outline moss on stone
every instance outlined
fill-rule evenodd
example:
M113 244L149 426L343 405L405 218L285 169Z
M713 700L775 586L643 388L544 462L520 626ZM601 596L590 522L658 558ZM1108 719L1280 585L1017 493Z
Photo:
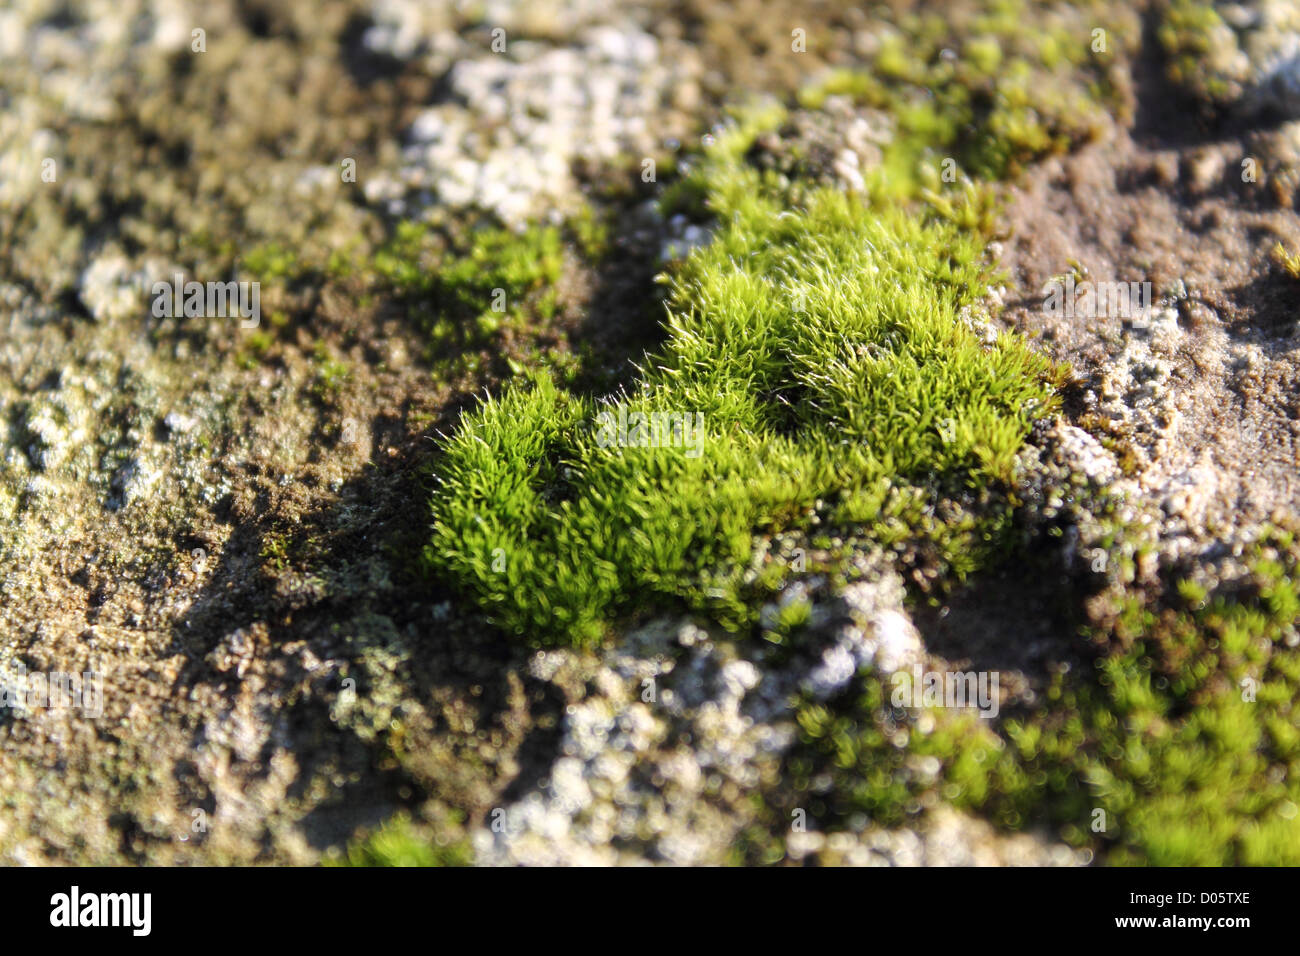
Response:
M1210 103L1223 103L1233 99L1241 92L1221 69L1214 67L1211 63L1228 63L1239 50L1235 34L1222 19L1212 3L1201 0L1171 0L1164 5L1157 33L1167 58L1166 70L1170 80L1188 92Z
M677 598L735 628L754 615L736 589L756 532L812 527L823 504L836 523L888 527L894 522L928 537L951 565L970 569L995 545L1005 499L973 517L973 528L923 520L937 496L1009 487L1016 453L1032 421L1053 408L1053 367L1011 336L985 345L966 316L988 289L981 236L936 213L901 205L919 184L878 175L863 199L825 188L805 192L796 208L777 177L758 173L740 159L769 116L719 136L690 175L720 225L712 244L694 253L671 279L666 344L625 392L595 402L569 393L544 376L485 402L449 439L437 470L428 565L446 584L472 598L497 625L532 641L587 644L599 639L615 615ZM653 436L635 426L639 414L667 416L672 430Z
M850 826L855 817L896 826L936 799L985 814L1004 829L1046 827L1111 864L1174 865L1294 865L1300 858L1300 784L1296 783L1300 748L1295 709L1300 676L1295 624L1300 607L1299 549L1293 535L1272 530L1245 557L1247 576L1214 589L1173 575L1155 596L1124 587L1110 622L1086 628L1098 652L1094 668L1059 670L1053 675L1042 706L995 723L966 710L929 707L913 710L892 706L889 685L869 673L844 697L825 703L806 701L799 710L802 745L790 759L782 805L805 807L813 827L830 831ZM756 839L754 853L778 852ZM932 772L920 772L926 757L936 760Z
M354 840L340 859L329 861L335 865L358 867L427 867L466 866L472 861L468 845L463 839L431 838L426 829L414 824L408 815L399 814L377 829Z
M883 31L870 70L840 70L801 91L803 104L816 108L830 95L846 95L896 116L905 148L895 149L893 158L906 179L917 164L951 158L968 177L999 179L1016 173L1024 164L1052 153L1063 152L1094 137L1109 112L1125 117L1129 110L1121 58L1138 47L1140 27L1133 13L1116 4L1094 3L1072 10L1059 5L1002 0L940 11L926 6L898 15L892 30Z

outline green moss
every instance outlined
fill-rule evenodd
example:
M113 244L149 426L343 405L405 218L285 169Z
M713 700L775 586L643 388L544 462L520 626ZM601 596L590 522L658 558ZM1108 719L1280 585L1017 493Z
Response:
M238 361L241 367L248 369L256 368L262 361L274 342L274 338L264 330L257 330L247 334L242 343L238 355Z
M967 711L928 707L923 716L891 706L888 687L867 671L854 692L827 703L805 702L797 711L803 744L789 761L785 802L804 808L819 829L841 830L857 813L883 825L898 825L933 797L985 815L1009 830L1048 824L1059 836L1116 864L1177 865L1288 864L1300 862L1300 738L1295 704L1300 686L1300 654L1293 639L1300 602L1296 548L1291 536L1271 534L1249 556L1250 576L1212 596L1207 586L1184 579L1173 580L1164 599L1127 591L1113 624L1088 634L1104 649L1092 670L1055 673L1042 706L997 724ZM936 776L916 773L920 757L935 757L941 769ZM750 852L774 853L760 842ZM899 733L907 735L906 747L896 746Z
M343 859L332 861L334 865L361 867L428 867L467 866L473 861L469 846L463 839L435 841L413 824L407 815L398 815L373 832L354 841L347 849Z
M568 226L585 258L589 262L598 262L609 253L609 225L605 218L589 205L584 205L581 210L571 218Z
M328 399L337 393L350 374L347 364L333 357L327 345L318 341L313 351L313 358L317 371L312 387L313 394L323 399Z
M660 206L716 222L713 240L667 276L666 341L624 391L597 400L539 373L485 401L441 444L425 563L432 574L474 603L498 628L539 644L593 644L627 616L666 606L688 608L746 637L762 632L775 657L798 652L811 605L794 599L759 629L756 607L794 573L825 575L836 583L865 550L923 553L941 587L1007 561L1018 539L1015 459L1032 421L1054 410L1061 373L1014 336L986 344L969 321L992 281L982 251L997 221L991 191L969 181L1013 174L1020 165L1088 139L1107 110L1123 110L1111 58L1139 41L1135 18L1043 20L1012 0L978 5L975 21L905 16L879 49L871 73L838 73L802 96L808 106L840 93L891 112L898 132L860 197L753 170L745 163L756 136L784 121L780 106L746 112L680 166ZM1087 627L1096 667L1055 670L1035 710L1011 710L994 722L960 710L895 708L887 685L868 670L839 699L798 703L800 743L788 758L779 793L755 794L755 826L737 842L737 860L778 862L791 807L803 808L821 831L905 823L937 801L985 816L1003 829L1041 828L1112 863L1295 863L1298 733L1294 710L1300 662L1291 643L1300 602L1293 544L1278 537L1252 554L1250 581L1230 587L1177 578L1151 594L1133 585L1146 540L1116 519L1103 539L1115 603L1108 617ZM672 416L662 442L610 442L635 412ZM955 187L940 181L936 160L953 155L967 176ZM1108 52L1092 52L1089 41L1093 27L1107 29ZM1259 682L1255 701L1241 699L1245 677ZM688 414L702 432L670 430Z
M289 563L290 540L287 536L280 534L268 534L265 539L258 555L268 566L277 571L285 570Z
M1211 103L1222 103L1232 98L1233 93L1230 85L1210 61L1212 57L1226 64L1237 49L1235 34L1226 25L1212 4L1203 0L1170 0L1165 5L1157 32L1158 38L1167 56L1167 74L1171 80L1193 94Z
M269 282L279 280L290 280L298 277L303 269L296 251L277 243L269 243L252 248L243 256L242 265L258 282Z
M991 504L966 527L922 520L940 494L971 494L1010 484L1013 460L1033 419L1052 409L1051 365L1011 337L986 347L961 315L988 291L981 238L936 216L902 209L898 184L875 181L865 202L829 189L810 191L795 209L774 176L762 176L739 160L758 125L742 123L715 141L692 175L721 224L712 244L695 252L669 283L668 342L626 393L595 401L566 393L545 376L484 403L446 443L433 502L433 536L425 555L432 570L473 599L499 627L534 641L588 643L599 639L614 616L657 601L679 599L735 628L754 619L736 586L757 533L812 527L819 505L836 524L878 524L889 536L891 520L930 537L952 565L973 568L997 546L1007 502ZM655 437L634 430L640 413L674 416L679 431Z
M743 159L757 130L781 120L779 112L723 132L668 195L673 204L688 199L719 222L714 238L669 278L667 342L625 392L599 400L571 393L543 375L488 400L445 441L437 472L427 566L505 630L538 643L592 643L621 616L664 603L684 605L742 633L753 633L755 596L777 588L792 570L788 548L755 565L755 543L796 541L819 549L807 572L843 575L843 560L871 545L925 544L944 578L958 579L1006 559L1015 531L1013 458L1032 419L1052 409L1056 371L1012 337L985 347L962 317L988 286L980 248L993 219L982 189L932 194L923 171L901 178L889 161L860 198L784 182L747 167ZM790 807L804 808L818 829L904 824L923 806L940 800L1013 830L1042 827L1114 864L1296 863L1300 740L1294 708L1300 672L1293 631L1300 606L1295 545L1286 535L1267 539L1250 556L1250 579L1228 587L1177 578L1156 594L1134 588L1142 535L1116 522L1101 540L1119 595L1106 620L1088 627L1097 666L1054 672L1037 710L1008 712L1000 722L941 707L914 713L892 706L888 687L867 671L843 698L798 706L801 741L755 827L738 842L739 860L778 862ZM638 447L601 442L622 413L703 414L703 444ZM777 648L796 648L809 606L794 600L762 631ZM1241 696L1246 678L1256 682L1254 701Z
M1025 164L1044 155L1064 151L1095 136L1107 112L1126 115L1122 74L1115 72L1116 54L1136 49L1140 28L1132 13L1115 4L1093 3L1078 11L1017 0L995 0L941 13L911 12L898 15L894 31L885 34L869 71L840 71L800 92L804 105L816 108L830 95L844 95L889 112L898 120L902 148L894 149L895 168L907 177L909 167L951 156L968 176L997 179L1013 174Z
M566 244L571 241L585 252L600 253L605 242L603 227L593 214L576 217L568 232L557 227L534 225L519 233L492 225L476 228L457 241L451 241L429 226L415 222L400 223L393 236L373 257L373 270L384 286L399 299L414 323L428 336L430 357L464 366L480 349L509 337L534 336L557 316L561 305L557 287L566 266Z
M1271 260L1293 279L1300 279L1300 254L1294 254L1288 251L1282 242L1278 242L1271 251Z

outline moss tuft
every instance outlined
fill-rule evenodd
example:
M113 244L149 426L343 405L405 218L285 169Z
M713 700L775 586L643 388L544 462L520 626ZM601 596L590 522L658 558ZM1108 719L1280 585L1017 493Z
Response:
M1280 267L1287 275L1294 279L1300 279L1300 254L1292 253L1287 250L1283 243L1278 242L1271 251L1270 257L1273 263Z
M1048 154L1063 152L1096 136L1109 112L1124 118L1130 113L1119 54L1136 49L1140 28L1132 13L1115 4L1093 3L1078 11L1017 0L1000 0L940 13L923 10L899 14L893 30L884 31L870 70L840 70L800 93L804 105L816 108L830 95L843 95L888 112L897 119L902 148L894 149L896 171L906 178L917 165L937 157L952 157L966 174L977 179L999 179L1016 174L1023 165Z
M499 627L536 642L589 644L599 639L615 615L658 601L679 599L735 628L752 617L736 590L734 571L749 562L754 532L811 527L820 503L834 522L861 525L903 518L913 527L940 494L966 494L1010 485L1014 459L1032 421L1053 408L1051 364L1005 335L986 345L966 317L988 290L980 236L935 214L902 207L899 183L874 182L865 200L818 188L793 207L775 176L758 174L740 159L761 124L743 122L717 139L690 177L721 225L711 245L696 251L669 281L668 341L626 392L596 402L568 393L543 376L485 402L446 443L432 503L433 536L425 555L432 571L472 598ZM976 529L931 525L939 549L954 565L977 566L1007 506L978 517Z
M1239 50L1235 34L1225 23L1213 4L1202 0L1171 0L1165 5L1157 32L1158 39L1167 56L1167 73L1170 80L1192 94L1212 104L1223 104L1233 99L1239 92L1215 63L1228 63Z
M332 862L336 865L359 867L427 867L468 866L472 861L472 855L467 843L462 840L436 842L415 826L406 815L398 815L373 832L354 841L348 848L343 858Z

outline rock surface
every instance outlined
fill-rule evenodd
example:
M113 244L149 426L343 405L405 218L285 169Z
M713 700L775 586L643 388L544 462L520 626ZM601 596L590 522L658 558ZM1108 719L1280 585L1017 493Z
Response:
M102 680L102 713L22 704L0 709L0 863L318 863L401 811L484 864L730 863L764 799L778 793L798 734L796 700L829 701L908 668L987 658L1005 670L1005 705L1032 706L1048 690L1048 664L1078 663L1075 635L1032 603L1039 589L1082 577L1116 584L1122 557L1139 587L1181 561L1215 582L1242 578L1241 548L1266 521L1300 507L1300 342L1292 288L1266 256L1276 240L1300 245L1300 223L1290 206L1300 179L1300 127L1261 116L1300 117L1300 23L1290 2L1216 4L1205 70L1175 87L1226 114L1230 131L1211 141L1170 124L1111 121L1092 145L1031 167L1008 189L1001 318L987 322L988 339L1016 327L1076 371L1064 416L1035 430L1018 472L1027 528L1065 530L1030 587L1012 581L1005 607L927 606L878 552L862 553L856 580L791 582L762 613L760 633L807 604L808 630L790 655L666 613L637 620L602 650L530 650L491 630L418 570L432 438L499 377L486 353L452 372L431 371L427 331L365 282L397 219L417 218L459 237L493 216L514 230L581 214L597 195L612 205L614 264L602 270L566 259L550 336L615 343L619 369L590 372L600 382L637 361L660 316L653 275L713 235L706 216L653 212L661 184L642 178L647 158L668 170L715 129L736 89L786 97L830 67L867 63L890 33L857 4L509 2L180 3L175 0L13 1L0 16L0 685L16 691L30 673L93 674ZM863 865L1086 864L1089 857L1040 827L1015 833L939 801L891 828L863 818L847 832L782 829L790 862ZM890 114L837 95L793 111L783 130L759 139L752 161L772 174L861 192L898 129ZM220 280L255 265L264 282L261 325L153 314L152 286L176 273ZM1044 313L1040 290L1073 260L1098 279L1152 282L1155 303L1143 316L1066 320ZM1158 68L1133 67L1141 117L1173 93L1162 59ZM1093 503L1104 492L1144 538L1116 543ZM804 60L789 45L800 23L813 34ZM1241 160L1258 156L1261 176L1243 181Z

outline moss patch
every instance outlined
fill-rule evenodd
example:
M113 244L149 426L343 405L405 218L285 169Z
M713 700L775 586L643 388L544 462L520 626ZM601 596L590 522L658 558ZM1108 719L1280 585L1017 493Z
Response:
M817 107L830 95L846 95L895 115L905 147L892 151L896 174L907 180L921 161L951 158L967 176L996 179L1015 173L1024 164L1048 154L1062 152L1095 136L1109 112L1125 117L1130 111L1122 58L1139 46L1140 26L1131 11L1106 3L1081 4L1075 10L1060 5L1003 0L939 10L927 6L898 15L893 30L883 29L869 70L841 70L800 94L805 105Z
M901 204L918 186L878 177L862 200L825 188L809 191L797 207L777 177L761 175L739 159L768 117L739 124L710 147L691 180L721 224L712 244L692 255L670 282L668 342L627 391L596 402L568 393L545 376L488 401L448 441L438 471L428 563L448 584L471 597L500 628L538 642L593 643L615 616L654 601L676 597L736 628L753 617L735 585L751 553L753 533L811 526L819 505L828 505L833 522L860 525L918 518L939 496L1010 485L1013 460L1033 419L1053 408L1050 365L1012 337L984 344L964 315L988 290L980 236L936 214L907 211ZM953 563L970 569L994 543L999 506L979 515L974 535L934 526L935 545Z
M1171 0L1164 5L1157 33L1167 57L1166 71L1171 81L1206 102L1220 105L1233 99L1239 92L1218 64L1227 64L1239 51L1235 33L1229 28L1211 3L1200 0Z
M433 840L405 815L398 815L373 832L359 838L350 844L342 858L331 861L334 865L343 865L357 867L423 867L466 866L472 861L468 845L463 839L449 840L445 838Z
M392 238L375 252L370 268L377 281L375 290L394 297L411 322L427 336L429 357L440 376L468 373L497 357L497 378L506 377L528 366L566 370L572 363L556 325L561 314L575 306L571 277L593 264L604 251L603 223L588 209L564 226L533 225L519 233L489 222L450 236L420 222L399 223Z
M995 723L968 711L931 707L911 710L894 706L890 684L866 673L853 691L827 703L806 702L798 709L802 743L788 762L784 788L770 829L794 807L803 807L816 828L834 832L866 821L899 826L936 799L984 814L1004 829L1043 826L1112 864L1171 865L1294 865L1300 858L1300 789L1296 774L1300 751L1295 705L1300 679L1295 623L1300 604L1295 538L1273 531L1246 556L1247 576L1212 593L1203 585L1174 575L1154 597L1126 587L1107 621L1089 624L1084 631L1099 649L1094 668L1054 673L1043 707ZM751 859L780 858L784 851L756 836L748 849Z

